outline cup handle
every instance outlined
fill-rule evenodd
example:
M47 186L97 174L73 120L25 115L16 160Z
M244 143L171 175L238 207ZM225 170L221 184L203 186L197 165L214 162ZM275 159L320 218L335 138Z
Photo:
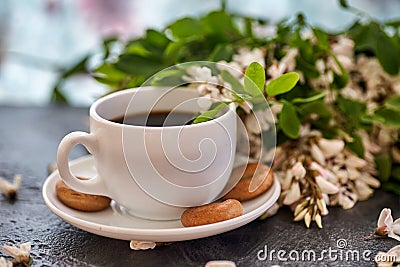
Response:
M97 150L97 140L94 134L89 134L85 132L80 132L79 131L70 133L63 138L59 145L57 153L57 165L60 176L66 183L69 186L73 189L83 193L89 194L104 195L108 195L106 188L103 181L99 175L91 179L87 180L80 180L72 174L69 165L69 155L72 148L78 144L81 144L86 147L90 154L95 154Z

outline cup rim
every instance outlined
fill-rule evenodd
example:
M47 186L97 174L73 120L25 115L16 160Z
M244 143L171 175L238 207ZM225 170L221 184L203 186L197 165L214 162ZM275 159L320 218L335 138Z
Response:
M101 98L95 101L91 106L89 112L90 117L100 123L115 127L116 126L123 128L133 128L151 130L149 129L160 130L182 128L192 128L204 126L215 123L215 121L221 121L225 119L231 112L236 112L236 104L231 102L228 106L228 110L220 116L211 120L204 122L196 124L183 125L171 126L161 126L163 127L155 126L148 126L130 125L118 123L104 118L97 113L97 108L104 102L110 99L124 95L128 95L137 90L162 90L169 89L169 87L145 86L141 87L138 87L126 89L112 93ZM181 87L172 88L174 89L183 89L194 90L187 87Z

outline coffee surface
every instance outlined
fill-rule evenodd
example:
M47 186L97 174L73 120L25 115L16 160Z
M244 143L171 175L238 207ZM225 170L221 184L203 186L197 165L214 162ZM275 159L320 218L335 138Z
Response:
M193 113L183 112L173 111L175 112L165 111L155 111L150 113L144 113L132 114L111 119L111 121L127 125L144 126L160 127L171 126L178 126L191 124L195 116Z

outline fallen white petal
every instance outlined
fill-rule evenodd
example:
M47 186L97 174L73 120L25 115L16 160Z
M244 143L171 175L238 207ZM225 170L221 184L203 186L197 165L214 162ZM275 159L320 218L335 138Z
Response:
M130 248L134 250L141 250L154 249L156 247L156 243L155 242L147 241L135 241L133 239L130 243Z
M3 249L5 253L14 258L17 262L21 263L25 263L29 262L30 254L31 244L32 243L29 242L25 243L18 245L18 247L14 245L10 246L6 245L3 245Z
M398 245L392 248L387 252L389 255L393 255L396 256L397 261L395 262L400 262L400 245Z
M236 267L236 265L235 263L231 261L221 260L216 260L214 261L210 261L206 263L205 267Z
M3 257L0 257L0 267L13 267L13 263L12 262L7 260Z
M14 176L14 178L13 183L8 182L8 181L1 177L0 178L0 191L8 198L14 198L21 184L22 180L22 176L18 174Z
M390 227L388 227L389 232L387 236L395 239L399 241L400 241L400 218L396 220L395 220Z
M391 226L393 223L393 218L391 214L391 209L387 208L384 208L381 212L379 217L378 220L377 225L378 227L387 226L391 227Z
M335 194L339 192L339 188L322 177L323 176L317 175L319 176L315 177L316 182L318 185L322 193L331 194Z

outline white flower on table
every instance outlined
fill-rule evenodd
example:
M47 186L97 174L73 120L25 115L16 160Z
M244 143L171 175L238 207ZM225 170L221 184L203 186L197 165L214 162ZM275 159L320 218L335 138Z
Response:
M391 214L391 209L387 208L384 208L381 212L380 216L379 217L377 225L378 227L376 233L378 234L389 235L387 236L397 240L400 241L400 218L394 221L393 222L393 218Z
M22 176L18 174L14 176L13 183L8 182L8 181L1 177L0 178L0 192L7 198L12 199L16 197L17 192L20 187L22 180Z
M221 260L213 260L215 261L210 261L206 263L205 267L236 267L236 265L235 263L231 261Z
M156 243L155 242L147 241L136 241L132 240L130 243L130 248L133 250L143 250L154 249L156 247Z
M28 264L30 260L30 256L31 244L32 243L29 242L25 243L18 245L18 247L14 245L11 246L7 245L3 245L3 251L10 256L14 258L17 263L24 263Z
M391 213L391 209L387 208L384 208L381 212L379 218L378 217L377 227L373 233L364 239L367 240L376 235L384 236L387 235L387 236L397 240L400 241L400 218L394 221Z
M0 267L13 267L13 263L12 262L7 260L3 257L0 257Z

